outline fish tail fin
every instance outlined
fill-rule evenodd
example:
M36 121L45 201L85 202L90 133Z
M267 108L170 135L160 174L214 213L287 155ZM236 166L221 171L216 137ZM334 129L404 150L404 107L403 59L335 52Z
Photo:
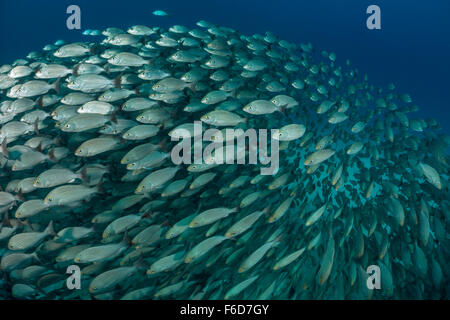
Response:
M131 246L132 244L132 240L129 236L128 234L128 230L126 231L125 231L122 241L122 242L128 246Z
M72 73L74 76L78 76L78 73L80 65L78 64L72 69Z
M54 139L54 144L57 146L61 146L62 142L63 142L61 138L59 132L58 134Z
M116 112L117 111L115 111L111 113L110 117L110 121L115 123L116 125L118 122Z
M38 100L37 98L35 102L36 104L37 105L41 108L43 108L43 96L39 97Z
M54 82L53 87L54 91L55 90L58 95L60 94L60 82L61 78L59 78Z
M138 260L132 265L138 269L142 270L146 270L149 269L150 266L144 261L144 257L141 255L138 259Z
M42 142L41 142L36 146L35 150L39 152L42 152L43 148L42 150L43 146L42 148Z
M104 227L102 227L102 225L97 223L93 223L91 227L90 228L95 232L102 232L104 231Z
M121 80L122 74L120 74L120 75L116 77L113 81L115 89L116 88L121 88Z
M110 175L109 176L116 174L117 169L116 171L115 165L114 167L111 163L107 165L106 166L106 172L102 173L101 179L102 178L106 175Z
M282 116L286 116L286 107L289 105L287 104L283 105L278 107L278 111L284 115Z
M1 145L1 151L8 159L9 157L9 153L7 149L7 138L4 138Z
M24 202L25 200L23 196L22 190L20 190L17 194L16 196L19 201Z
M95 191L96 193L100 193L100 194L104 192L103 185L103 178L104 180L103 176L102 176L99 181L97 185L95 187Z
M5 212L4 216L3 217L2 224L3 228L4 226L11 227L12 227L11 222L10 223L8 212Z
M95 44L90 47L89 52L93 55L95 55L102 51L102 46L99 44Z
M104 67L105 72L108 74L110 73L110 66L108 65Z
M36 252L33 252L31 255L33 259L35 259L38 263L42 264L42 262L38 256Z
M159 148L165 152L167 152L168 151L167 146L167 137L166 137L158 144Z
M141 217L142 219L146 218L150 218L151 217L153 213L151 209L148 210L147 209ZM166 220L167 222L169 221L167 220ZM163 223L164 225L164 222Z
M156 124L156 128L157 126L160 130L164 130L165 128L165 122L160 123Z
M178 114L176 109L168 111L171 116L173 119L177 119L178 118Z
M80 174L81 181L82 180L86 182L90 180L89 179L87 172L87 167L86 165L81 169Z
M165 221L161 223L161 226L167 227L171 227L174 225L170 224L169 220L165 220Z
M196 82L192 82L191 84L190 82L188 86L187 86L192 92L196 92L196 87L197 83Z
M263 213L267 216L270 214L271 206L270 204L263 209Z
M22 221L23 220L19 220L19 223L21 227L25 227L24 226L29 228L29 229L33 230L33 229L30 223L28 217L27 219Z
M52 236L55 236L56 234L53 227L53 219L48 225L44 231L46 233Z
M35 135L39 135L39 119L36 119L33 125L34 129L34 132L37 134Z
M283 238L283 236L279 236L275 238L274 242L274 246L278 245L279 244L284 241Z

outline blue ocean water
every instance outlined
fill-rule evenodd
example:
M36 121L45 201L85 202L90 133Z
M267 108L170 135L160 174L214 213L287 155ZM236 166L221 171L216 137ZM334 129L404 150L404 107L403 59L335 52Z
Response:
M261 33L272 31L280 37L295 42L311 42L318 51L325 50L335 52L339 62L344 63L347 58L363 73L367 74L372 84L384 86L393 81L400 92L409 93L420 108L418 117L432 117L438 119L446 132L450 133L450 116L448 98L448 76L450 72L450 0L420 1L396 0L348 0L344 1L324 0L305 1L297 0L258 1L254 0L204 0L186 1L176 0L154 1L131 0L121 1L95 0L39 0L1 0L0 5L0 64L10 62L59 39L74 41L89 39L77 30L67 30L66 25L66 8L72 4L80 5L82 16L82 29L103 29L110 26L123 27L138 24L153 26L169 26L175 24L194 26L195 22L202 19L234 28L245 34ZM376 3L381 9L381 30L368 30L366 26L366 7ZM156 17L150 13L156 9L161 9L170 13L171 17Z

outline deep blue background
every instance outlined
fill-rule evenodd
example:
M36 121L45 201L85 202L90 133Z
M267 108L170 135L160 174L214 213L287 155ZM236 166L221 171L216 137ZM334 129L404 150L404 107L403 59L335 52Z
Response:
M177 1L173 0L123 0L119 1L97 0L68 1L64 0L0 0L0 64L10 62L59 39L76 41L89 39L79 32L66 29L66 8L71 4L80 5L82 14L82 29L103 29L109 26L126 27L136 24L145 24L151 26L166 26L177 24L192 26L201 18L217 24L231 27L245 34L273 32L282 38L296 42L312 42L316 49L336 52L339 62L344 63L347 58L363 73L367 73L371 82L377 85L385 85L390 82L395 83L399 91L409 93L421 110L419 116L436 118L441 122L446 132L450 132L449 92L450 86L450 0L421 1L417 0L338 0L228 0L224 1L204 0ZM381 7L382 30L367 30L366 25L366 8L373 3ZM150 13L156 9L163 9L170 13L172 17L155 17Z

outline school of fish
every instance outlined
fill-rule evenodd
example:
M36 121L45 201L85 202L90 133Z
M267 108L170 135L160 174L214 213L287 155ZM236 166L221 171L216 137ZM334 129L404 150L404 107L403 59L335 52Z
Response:
M166 28L138 25L125 29L85 30L85 35L106 37L101 41L70 43L60 40L11 63L0 66L0 213L0 299L445 299L449 298L450 210L448 148L450 140L436 120L419 118L410 94L397 93L394 84L376 88L348 60L340 64L334 52L317 52L310 43L296 44L281 39L269 32L249 36L202 20L193 28L177 25ZM273 175L260 174L261 164L216 164L213 157L201 164L173 164L170 151L182 139L192 139L194 121L201 121L204 128L279 129L273 138L279 141L279 170ZM373 264L380 268L381 289L369 289L367 268ZM80 267L80 289L69 289L67 267L73 265ZM250 148L235 150L239 156L249 155Z

